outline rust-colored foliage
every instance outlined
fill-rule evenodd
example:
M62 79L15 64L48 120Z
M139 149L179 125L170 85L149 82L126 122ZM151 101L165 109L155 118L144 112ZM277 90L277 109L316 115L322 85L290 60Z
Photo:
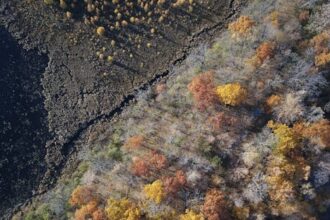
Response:
M152 152L149 158L149 163L152 168L158 170L165 168L167 165L167 160L165 156L156 152Z
M177 193L186 183L186 177L183 171L179 170L180 171L177 171L175 176L167 177L166 177L163 179L164 189L167 194L171 194L173 195Z
M241 16L235 21L229 24L228 27L229 31L231 32L233 37L240 36L238 35L243 35L247 34L250 30L255 24L255 22L248 16Z
M256 49L256 53L249 62L254 66L257 67L262 65L266 59L268 59L274 56L275 46L276 45L272 42L264 42Z
M200 110L204 110L209 106L214 105L212 104L216 103L217 99L215 92L214 78L213 73L212 71L208 71L193 78L193 79L188 86L188 89L192 94L197 106Z
M92 217L93 220L107 220L107 218L104 212L101 208L98 208L97 210L93 212Z
M228 219L228 214L226 208L225 196L223 192L217 189L210 189L206 194L206 195L202 210L204 215L206 216L208 220Z
M165 156L155 151L154 151L141 158L138 157L133 159L133 163L131 169L133 174L138 176L142 176L146 177L151 175L151 173L162 169L166 167L167 165L167 160Z
M330 121L325 119L320 120L320 121L313 123L309 125L300 124L295 126L295 129L299 131L303 137L310 139L312 142L317 144L325 148L330 148Z
M217 114L209 118L209 121L212 127L215 131L217 131L230 128L232 126L233 126L237 125L238 121L238 119L225 113L226 112L218 112Z
M99 206L101 201L97 194L96 193L94 188L90 186L78 186L72 193L69 202L71 205L77 208L74 215L75 216L75 220L84 220L93 216L100 216L100 215L96 213L103 212L97 207ZM96 218L93 217L94 220L102 220L102 218Z
M129 149L137 149L141 147L142 145L143 147L144 137L140 135L135 135L137 136L133 136L129 138L128 138L124 146Z
M186 183L187 182L185 173L181 170L177 170L179 171L176 171L176 177L177 179L181 185L185 185Z
M308 22L308 21L310 17L310 12L308 10L304 10L299 13L299 17L298 18L301 23L304 24L307 22Z
M150 165L144 160L140 158L135 158L133 161L133 163L131 169L133 174L137 176L143 176L145 177L150 175Z

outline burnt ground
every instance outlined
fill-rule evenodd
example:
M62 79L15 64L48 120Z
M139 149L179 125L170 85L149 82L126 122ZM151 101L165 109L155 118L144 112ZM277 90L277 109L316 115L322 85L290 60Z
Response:
M95 27L87 26L80 19L70 20L65 19L64 12L57 8L47 6L40 0L0 0L0 65L1 82L0 95L1 101L0 114L2 125L0 129L0 213L6 215L32 197L44 192L53 186L64 167L74 168L75 154L82 136L90 127L105 119L112 118L133 99L136 92L147 87L159 79L168 75L172 66L181 63L192 48L202 42L209 42L237 12L247 0L200 0L192 13L176 10L172 13L168 22L157 26L157 33L153 38L144 30L137 30L132 27L114 36L119 43L111 50L118 53L114 62L110 63L97 58L96 53L102 47L109 48L110 38L95 36ZM138 49L125 40L127 35L139 35L153 44L151 48L142 47Z

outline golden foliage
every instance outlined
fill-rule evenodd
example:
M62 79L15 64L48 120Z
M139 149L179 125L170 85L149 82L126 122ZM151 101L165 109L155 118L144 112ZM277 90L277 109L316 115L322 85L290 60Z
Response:
M221 85L223 86L218 86L216 89L216 93L221 103L223 103L227 105L236 106L240 104L246 99L247 95L247 90L238 83L230 83L232 84Z
M236 37L240 35L246 35L255 24L255 22L248 16L240 16L237 20L229 24L228 27L229 31L231 32L233 37Z
M180 220L203 220L205 219L202 214L198 214L191 210L186 210L186 213L185 214L181 214L179 217Z
M278 95L271 95L271 96L267 98L266 102L267 108L268 106L271 110L274 107L279 105L281 101L281 97Z
M277 28L280 28L281 24L280 17L280 15L278 11L272 11L266 18L266 20L270 21L273 26Z
M269 121L267 125L270 129L271 128L278 139L278 142L276 147L276 151L281 154L285 154L296 148L300 142L301 138L299 134L293 129L288 127L287 125L278 123L274 123L273 121Z
M176 220L178 217L175 211L176 210L171 210L169 211L162 211L155 214L157 215L152 216L148 216L148 218L146 219L153 220Z
M157 180L152 183L144 186L144 191L146 198L151 200L158 204L162 202L165 197L165 192L163 187L163 183L161 180Z
M316 52L316 54L327 53L329 52L328 44L330 39L330 34L327 32L323 32L313 37L310 41L311 46L313 46Z
M142 215L140 208L132 202L127 199L123 199L117 200L113 199L109 199L105 211L107 215L108 219L115 220L137 220L141 219L141 213Z
M248 219L250 212L250 211L249 207L239 207L235 206L233 211L235 216L235 219L241 220L245 220Z
M212 71L208 71L193 78L191 82L189 83L188 88L189 92L191 92L198 108L201 110L205 109L216 102L217 100L215 92L214 79L213 73Z

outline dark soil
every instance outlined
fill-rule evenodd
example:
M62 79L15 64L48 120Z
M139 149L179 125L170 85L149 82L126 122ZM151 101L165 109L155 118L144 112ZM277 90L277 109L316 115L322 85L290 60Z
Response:
M0 120L1 124L0 141L0 214L5 209L32 196L33 191L41 180L46 170L46 165L44 161L44 157L46 153L45 144L51 137L48 131L47 113L44 107L44 98L42 94L41 78L47 66L48 60L47 55L39 54L35 51L25 51L21 47L3 27L0 27L0 98L1 102L0 109Z
M73 167L78 144L82 134L91 126L116 115L126 104L133 99L136 92L170 73L173 66L183 61L192 48L202 42L207 42L216 35L247 0L200 0L192 13L179 10L172 12L170 21L157 25L157 35L151 38L146 30L150 30L150 26L143 30L137 30L132 27L118 33L118 45L110 50L118 53L113 63L98 59L95 53L103 47L109 48L111 39L96 37L95 27L86 25L80 20L65 20L65 13L58 8L46 6L42 0L0 0L1 52L0 118L4 126L0 126L0 213L10 213L14 207L21 205L33 195L41 194L53 186L64 167ZM146 42L151 42L152 48L142 47L138 50L127 41L127 35L141 35ZM128 55L133 54L133 59Z

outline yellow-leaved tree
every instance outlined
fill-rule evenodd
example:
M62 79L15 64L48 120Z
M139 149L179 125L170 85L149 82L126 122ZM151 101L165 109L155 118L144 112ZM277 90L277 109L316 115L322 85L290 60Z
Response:
M205 219L203 215L202 214L198 214L191 210L186 210L186 213L185 214L181 214L179 217L180 220L203 220Z
M161 180L157 180L152 183L144 186L144 191L146 198L151 200L158 204L162 202L165 197L165 193L162 181Z
M108 219L115 220L137 220L141 219L141 211L139 207L134 203L133 202L126 199L114 200L116 199L109 199L105 211L107 215Z
M247 95L247 90L242 86L238 83L229 83L231 84L227 84L220 86L219 85L216 89L216 93L221 103L223 103L227 105L236 106L240 104L246 99Z

